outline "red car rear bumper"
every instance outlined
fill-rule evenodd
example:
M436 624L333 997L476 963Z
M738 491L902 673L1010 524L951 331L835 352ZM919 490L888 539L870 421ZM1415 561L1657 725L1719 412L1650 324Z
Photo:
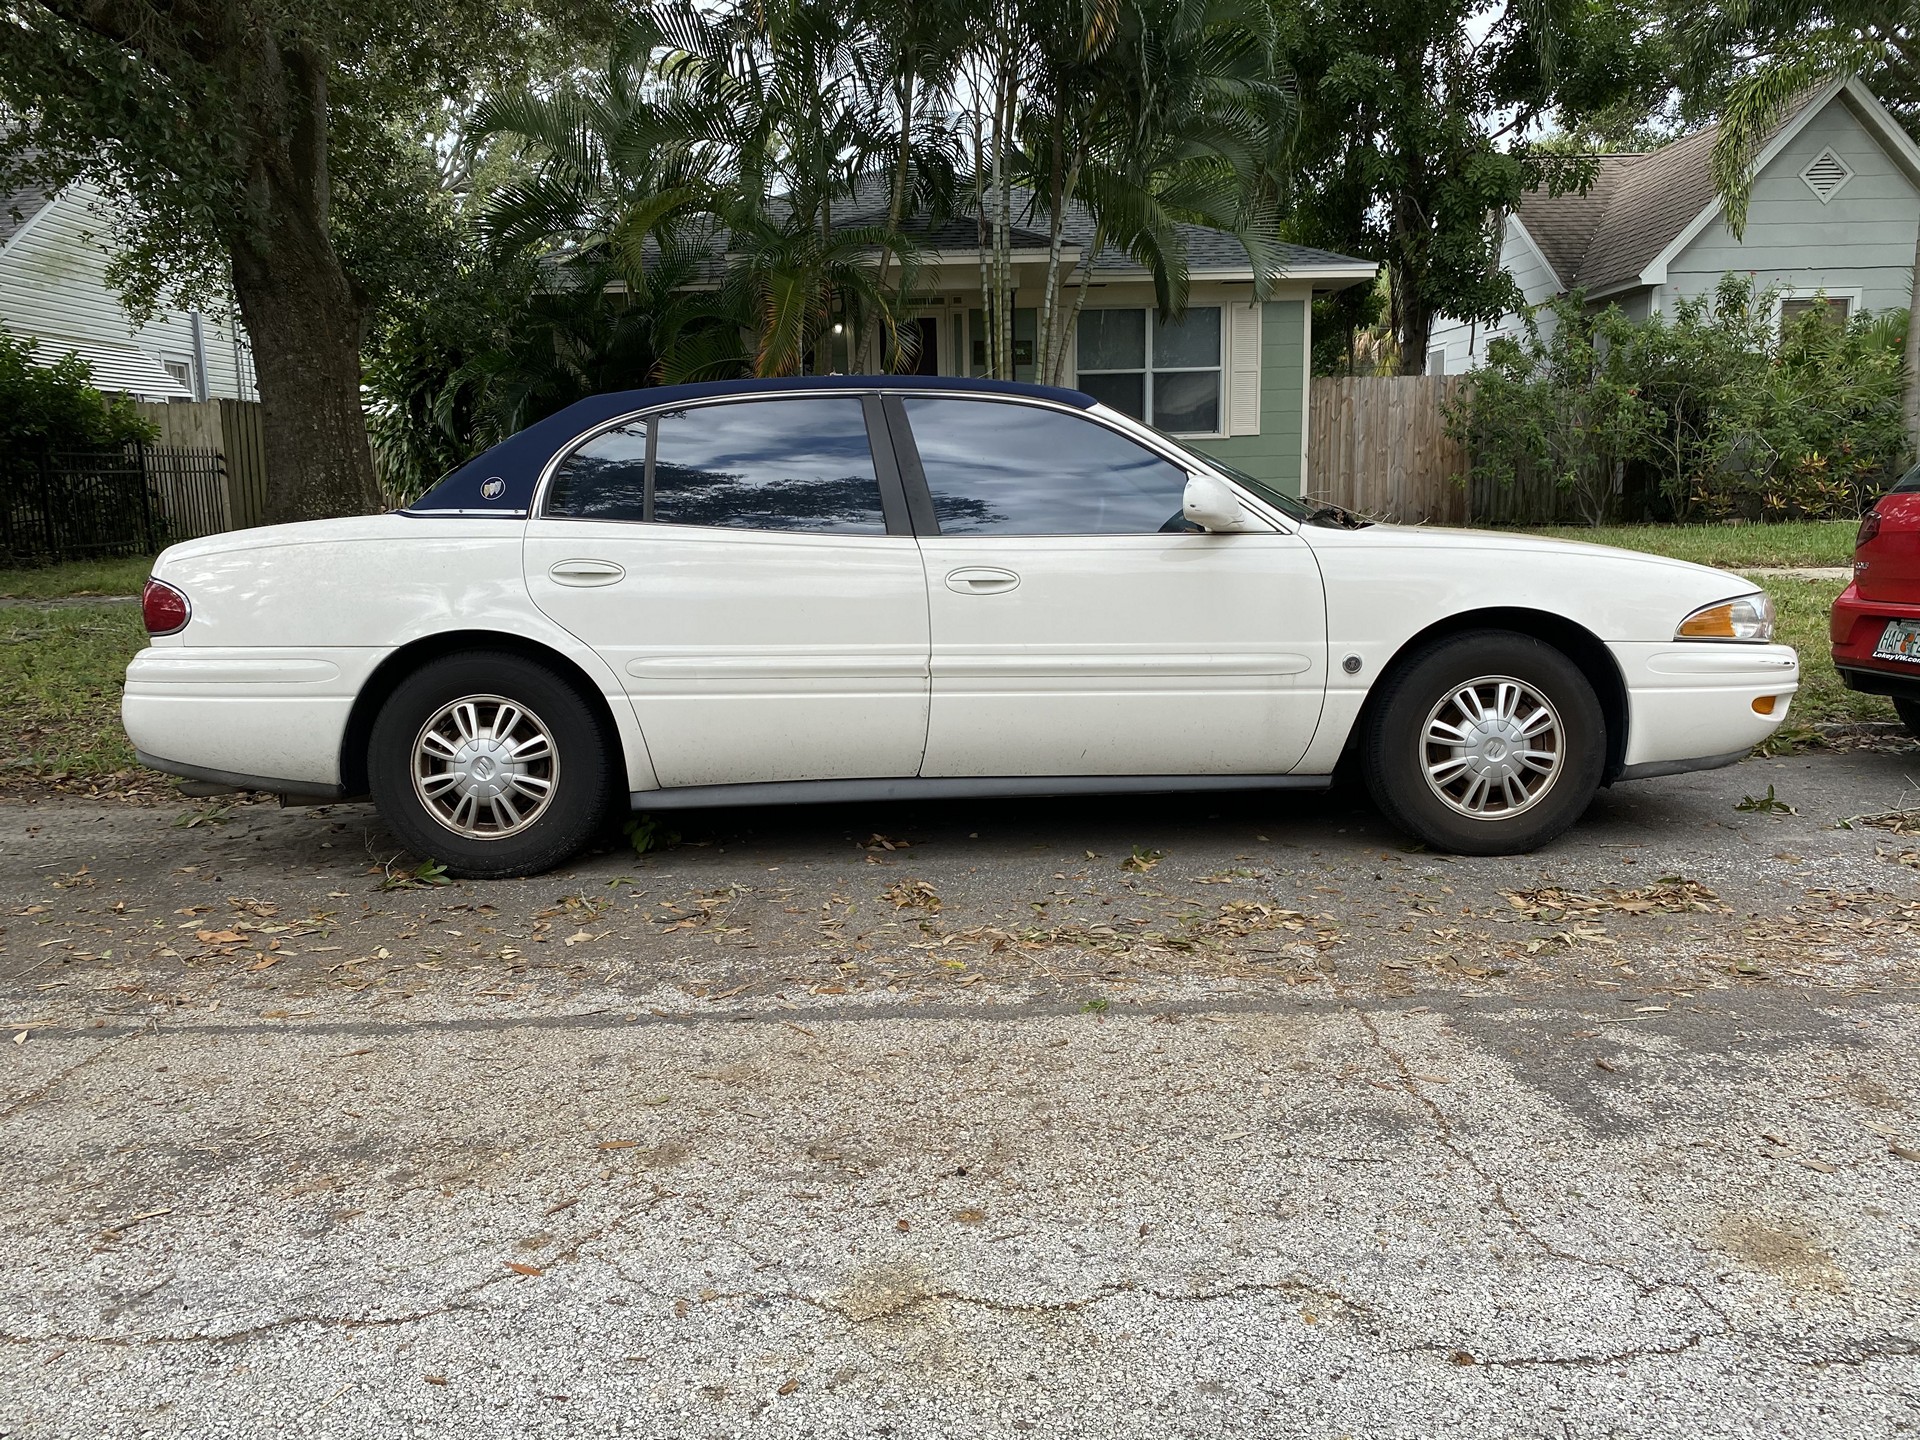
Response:
M1920 621L1920 603L1905 604L1882 600L1862 600L1856 584L1849 584L1833 605L1830 623L1833 662L1848 685L1858 691L1920 701L1920 664L1874 657L1873 653L1888 621L1899 619Z

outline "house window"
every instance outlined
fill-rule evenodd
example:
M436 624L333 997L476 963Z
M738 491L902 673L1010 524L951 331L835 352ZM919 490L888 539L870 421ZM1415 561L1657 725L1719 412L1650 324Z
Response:
M1801 315L1817 311L1823 313L1834 323L1843 324L1850 317L1852 301L1850 296L1789 296L1782 299L1780 309L1780 326L1783 334Z
M1173 433L1212 435L1221 433L1222 309L1216 306L1194 306L1177 322L1164 322L1147 309L1105 309L1082 312L1078 328L1078 385L1081 390L1117 410Z
M1033 382L1036 378L1037 311L1031 307L1016 307L1013 316L1013 377L1016 381ZM988 335L983 309L975 308L968 311L968 327L970 346L970 376L985 377L988 369Z
M162 365L171 378L195 399L200 396L194 377L194 365L190 359L162 357Z
M1425 371L1426 376L1444 376L1446 372L1446 351L1444 346L1434 346L1428 349L1426 360Z

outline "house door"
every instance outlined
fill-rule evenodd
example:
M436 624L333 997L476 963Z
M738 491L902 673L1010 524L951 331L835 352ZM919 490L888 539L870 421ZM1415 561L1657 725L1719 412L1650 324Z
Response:
M939 320L933 316L921 316L910 319L909 326L913 333L916 346L912 367L907 373L924 376L936 376L940 373L939 360Z

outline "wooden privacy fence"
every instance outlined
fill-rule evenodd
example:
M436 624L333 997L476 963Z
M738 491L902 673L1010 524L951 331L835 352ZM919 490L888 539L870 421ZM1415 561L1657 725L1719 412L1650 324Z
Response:
M191 507L182 506L195 535L264 524L266 485L266 471L261 408L258 402L222 399L200 402L136 403L140 417L160 429L158 445L214 451L220 458L222 472L217 499L207 495L205 477L196 474ZM209 530L196 528L218 517L219 523Z
M1337 504L1366 516L1400 523L1464 524L1468 517L1467 492L1460 479L1469 471L1467 448L1448 435L1444 406L1467 383L1465 377L1323 377L1309 382L1306 496L1311 500Z

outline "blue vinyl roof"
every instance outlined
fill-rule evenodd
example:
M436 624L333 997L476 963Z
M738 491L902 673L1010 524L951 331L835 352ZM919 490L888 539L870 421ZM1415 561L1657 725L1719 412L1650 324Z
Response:
M510 517L527 515L540 474L553 455L580 434L624 415L715 397L770 395L799 391L848 391L860 393L930 389L946 392L1042 398L1084 409L1098 402L1075 390L1022 383L957 377L836 375L830 376L724 381L613 392L589 397L525 428L450 473L402 512L414 514L468 513Z

